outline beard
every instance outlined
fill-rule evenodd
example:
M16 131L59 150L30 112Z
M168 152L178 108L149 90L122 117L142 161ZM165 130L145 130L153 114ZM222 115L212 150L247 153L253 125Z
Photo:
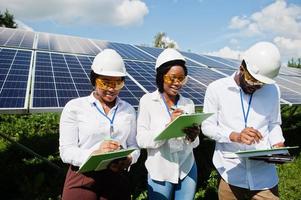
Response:
M253 86L248 84L247 83L244 78L242 73L239 78L239 81L241 89L245 92L244 93L248 94L252 94L257 90L261 88L261 86L255 85L257 86Z

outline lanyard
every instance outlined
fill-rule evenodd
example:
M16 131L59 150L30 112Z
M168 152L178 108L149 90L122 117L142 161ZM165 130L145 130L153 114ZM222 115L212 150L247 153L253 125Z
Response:
M168 114L169 114L169 115L171 119L171 114L169 110L169 108L166 102L164 95L161 93L160 94L163 100L165 106ZM178 101L176 101L175 107L177 107L177 105Z
M241 105L243 113L245 128L247 127L247 122L249 114L251 102L252 100L253 94L250 95L250 98L248 104L247 113L245 113L244 105L243 102L242 91L240 88L240 93Z
M118 107L118 104L113 114L113 116L111 120L105 113L101 111L99 107L97 106L95 102L93 104L99 112L101 114L106 118L109 120L110 124L110 136L111 138L113 131L114 133L114 129L113 125L115 117Z

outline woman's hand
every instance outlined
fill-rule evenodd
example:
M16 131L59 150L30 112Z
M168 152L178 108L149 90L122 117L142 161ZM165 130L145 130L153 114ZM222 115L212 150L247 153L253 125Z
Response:
M182 114L183 114L183 110L182 110L178 108L176 108L176 110L175 108L171 114L171 121L172 121Z
M100 144L99 149L96 150L91 153L93 154L99 154L108 152L118 150L120 149L120 143L118 141L112 140L106 140L104 141Z
M200 133L200 126L196 124L192 125L194 126L187 127L183 129L183 130L186 135L185 139L189 141L189 142L193 142Z
M108 169L109 169L114 172L121 172L128 169L132 162L132 156L127 156L127 157L114 160L109 164Z

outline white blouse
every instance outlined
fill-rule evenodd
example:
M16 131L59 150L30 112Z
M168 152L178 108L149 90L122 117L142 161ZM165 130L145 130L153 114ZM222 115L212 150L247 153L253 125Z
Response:
M179 178L182 179L189 173L195 161L194 159L193 150L199 143L198 136L193 143L188 143L183 137L179 138L160 141L154 141L154 139L165 127L170 121L170 116L167 111L163 100L159 92L156 91L152 93L145 94L140 100L137 122L137 142L139 147L148 149L147 150L148 155L145 164L151 179L159 181L167 181L173 183L178 183ZM195 113L194 103L190 99L180 96L177 106L185 112L190 113Z
M103 113L105 113L99 101L92 94L86 97L82 97L69 101L64 108L60 120L60 131L59 144L60 156L64 163L68 163L77 166L81 166L93 151L99 148L100 144L105 140L110 138L119 141L124 148L138 148L136 141L136 116L135 109L128 103L117 97L116 104L109 112L107 115L112 120L115 110L117 109L113 122L114 132L110 136L110 121L98 111L94 104L94 102ZM132 164L136 162L140 154L138 149L131 154L133 159Z

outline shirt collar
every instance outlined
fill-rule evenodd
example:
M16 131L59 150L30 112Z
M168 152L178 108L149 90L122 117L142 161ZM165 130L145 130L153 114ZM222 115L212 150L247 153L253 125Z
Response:
M97 105L101 105L100 104L99 100L95 98L93 94L94 92L94 91L89 95L88 100L91 105L93 105L93 103L96 103ZM112 108L114 108L121 103L121 100L117 95L116 99L116 103L114 107Z
M229 77L229 83L228 88L231 89L236 89L238 92L240 90L240 86L236 83L235 79L234 79L236 75L238 72L236 71L230 76Z
M152 97L151 95L152 100L157 101L161 101L162 98L160 93L157 89L155 92L151 93ZM178 104L180 105L183 99L182 95L180 94L179 93L179 97Z

